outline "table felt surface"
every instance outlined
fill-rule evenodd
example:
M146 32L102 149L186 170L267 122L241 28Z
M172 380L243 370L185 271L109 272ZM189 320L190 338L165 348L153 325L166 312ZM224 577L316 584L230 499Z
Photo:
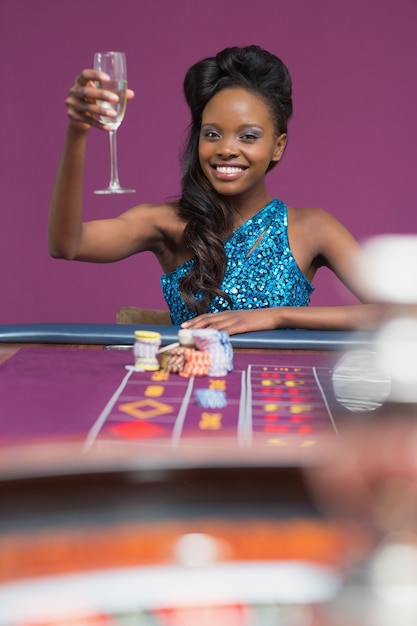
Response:
M297 458L315 450L321 436L336 436L340 409L334 397L331 379L332 367L336 359L336 353L314 353L234 352L234 369L225 377L197 377L190 379L163 372L138 372L133 370L133 353L129 350L107 350L103 348L80 350L65 347L25 346L0 366L0 448L4 450L30 444L75 442L84 453L106 446L127 446L131 455L133 449L158 452L164 457L176 450L200 449L208 459L220 454L223 445L246 458L250 449L264 449L277 458L290 452ZM207 408L197 403L196 389L215 389L223 391L227 405L222 408Z

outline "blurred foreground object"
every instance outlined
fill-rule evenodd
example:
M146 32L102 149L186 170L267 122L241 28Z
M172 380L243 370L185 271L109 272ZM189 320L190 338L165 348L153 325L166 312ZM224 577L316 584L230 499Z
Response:
M390 401L417 403L417 235L387 235L376 237L365 243L359 263L358 272L368 298L391 305L387 310L387 315L375 336L374 370L381 372L391 381Z
M402 304L417 304L417 235L382 235L370 239L363 245L363 253L359 260L358 272L366 292L371 299Z
M315 499L325 514L345 520L350 519L362 524L364 528L373 528L377 542L375 550L359 567L353 568L336 597L328 604L328 620L322 623L327 626L416 626L417 620L417 235L387 235L374 238L365 244L358 271L369 300L387 303L387 315L376 332L370 348L347 352L333 370L333 388L337 400L358 418L345 424L332 451L320 465L305 472Z

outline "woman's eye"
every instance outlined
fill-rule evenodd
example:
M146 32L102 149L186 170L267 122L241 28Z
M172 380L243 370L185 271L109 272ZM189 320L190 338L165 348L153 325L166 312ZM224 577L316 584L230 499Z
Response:
M216 131L212 130L208 130L204 132L204 137L207 138L212 139L217 138L219 137L219 133Z
M254 141L258 139L258 136L252 133L246 133L240 137L245 141L249 141L250 142Z

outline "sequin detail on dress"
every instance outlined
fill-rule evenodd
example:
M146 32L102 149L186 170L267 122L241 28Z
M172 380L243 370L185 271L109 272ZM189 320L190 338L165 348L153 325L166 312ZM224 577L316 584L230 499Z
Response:
M288 237L287 206L282 200L275 199L231 234L224 244L228 259L227 266L221 288L232 300L234 310L251 309L284 306L307 306L314 288L300 270L295 261L289 246ZM197 315L190 311L181 298L179 284L181 279L190 269L194 262L193 258L161 277L162 292L170 309L172 324L177 325ZM212 302L207 312L212 313L231 309L225 298L216 297Z

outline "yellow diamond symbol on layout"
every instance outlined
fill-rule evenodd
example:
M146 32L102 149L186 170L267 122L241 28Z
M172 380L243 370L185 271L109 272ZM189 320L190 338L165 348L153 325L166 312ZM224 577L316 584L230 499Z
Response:
M117 407L120 411L138 419L147 419L152 418L173 412L173 406L151 399L147 399L121 404Z

